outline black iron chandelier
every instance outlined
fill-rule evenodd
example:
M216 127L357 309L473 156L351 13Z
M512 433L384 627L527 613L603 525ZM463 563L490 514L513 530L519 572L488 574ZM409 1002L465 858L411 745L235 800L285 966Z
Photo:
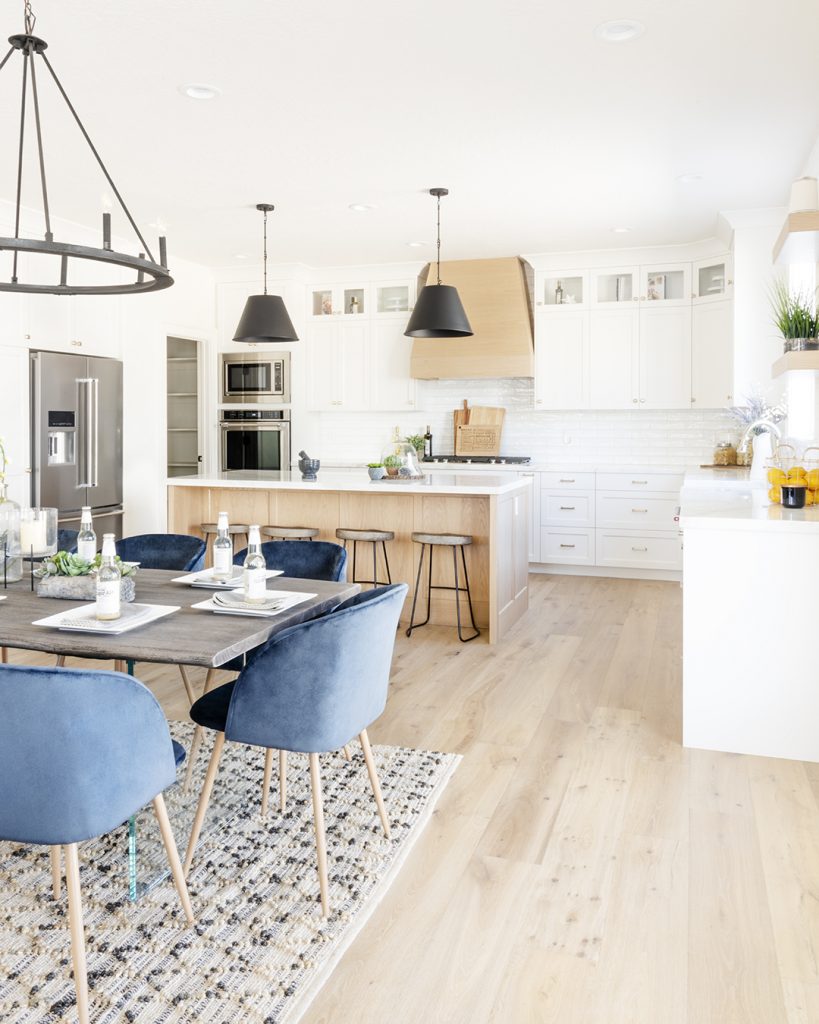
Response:
M132 294L159 290L172 286L173 280L167 268L166 239L159 237L159 261L156 260L112 179L45 53L48 43L33 34L35 19L29 0L24 1L25 32L9 37L10 49L0 63L0 71L16 51L22 54L23 64L15 213L15 233L13 238L0 237L0 250L13 253L12 273L9 281L0 280L0 291L42 294L75 295ZM114 251L111 241L111 213L103 212L102 248L55 241L52 231L46 179L46 163L43 144L35 59L38 55L51 76L139 241L142 251L136 256ZM35 127L45 230L43 240L20 237L23 167L29 80ZM100 284L72 284L69 271L72 260L88 260L135 271L135 279L126 283ZM18 276L18 258L21 252L59 258L59 279L47 284L22 282Z
M435 284L426 284L419 294L413 311L404 333L406 337L429 338L455 338L472 336L473 332L456 288L441 283L440 266L440 249L441 245L440 214L441 197L448 195L448 188L431 188L428 193L437 199L437 280ZM431 275L432 266L428 269Z

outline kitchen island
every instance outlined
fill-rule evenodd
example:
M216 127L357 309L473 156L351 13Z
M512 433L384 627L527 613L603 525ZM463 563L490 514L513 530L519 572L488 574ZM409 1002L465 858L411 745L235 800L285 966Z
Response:
M683 740L684 746L819 762L819 694L813 640L819 618L819 507L791 510L768 503L765 488L752 488L742 470L716 473L688 472L681 496L681 525L684 537L683 564Z
M303 481L297 472L235 472L206 477L176 477L168 479L168 531L199 535L201 523L215 522L219 511L227 511L231 522L265 525L314 527L320 529L319 539L336 542L335 532L338 527L394 531L395 539L387 544L392 580L410 585L401 621L409 620L420 547L410 540L413 532L470 534L474 543L465 550L475 618L491 644L501 639L528 608L528 493L532 480L508 475L437 473L417 481L369 481L365 470L320 471L316 482ZM430 622L454 626L456 618L454 593L433 589ZM453 586L452 552L438 548L434 557L434 584ZM359 576L371 573L370 545L359 549ZM419 609L425 607L426 587L422 577ZM348 563L348 579L352 578L351 559Z

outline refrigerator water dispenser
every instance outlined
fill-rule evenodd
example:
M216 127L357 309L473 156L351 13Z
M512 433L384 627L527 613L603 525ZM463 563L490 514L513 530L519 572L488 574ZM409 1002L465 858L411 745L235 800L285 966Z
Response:
M76 432L75 415L74 411L56 411L48 410L47 466L76 465L75 444Z

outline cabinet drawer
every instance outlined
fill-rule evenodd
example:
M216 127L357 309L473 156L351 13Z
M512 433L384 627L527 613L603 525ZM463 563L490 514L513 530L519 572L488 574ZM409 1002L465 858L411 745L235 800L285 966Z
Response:
M595 472L553 471L540 472L541 484L542 489L553 490L569 489L576 490L589 489L593 490L595 486Z
M594 491L588 491L578 492L541 490L541 525L546 526L552 525L587 526L594 526Z
M585 565L595 565L595 533L593 529L584 530L556 527L541 527L541 538L540 561L544 563L559 563Z
M615 473L603 472L597 474L596 483L597 491L678 492L683 485L683 474L655 472L648 473L638 472Z
M666 570L680 570L682 566L681 537L676 533L648 533L644 534L628 531L598 530L596 540L597 564L604 566Z
M597 492L596 524L598 528L618 528L658 530L670 530L676 527L675 519L679 505L679 498L658 498L635 494L633 496L615 495Z

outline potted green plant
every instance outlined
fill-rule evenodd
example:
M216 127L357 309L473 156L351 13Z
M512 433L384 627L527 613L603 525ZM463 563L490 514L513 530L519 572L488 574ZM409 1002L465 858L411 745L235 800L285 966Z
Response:
M402 459L396 455L390 455L384 459L383 464L388 476L393 477L398 476L399 469L402 464Z
M784 352L819 349L819 326L817 319L815 295L811 297L809 293L803 290L792 293L784 279L777 279L771 288L770 299L774 323L784 340Z
M408 435L405 439L406 442L413 446L419 456L423 457L425 446L424 436L420 434L415 435Z
M368 472L370 479L374 481L382 479L385 475L384 465L380 462L367 463Z
M78 556L62 550L52 556L45 558L35 570L33 574L37 580L36 589L38 596L74 600L94 600L96 595L96 572L101 563L101 555L97 554L92 562ZM135 599L135 576L137 568L137 563L123 562L117 555L115 562L121 573L121 599L129 603Z

